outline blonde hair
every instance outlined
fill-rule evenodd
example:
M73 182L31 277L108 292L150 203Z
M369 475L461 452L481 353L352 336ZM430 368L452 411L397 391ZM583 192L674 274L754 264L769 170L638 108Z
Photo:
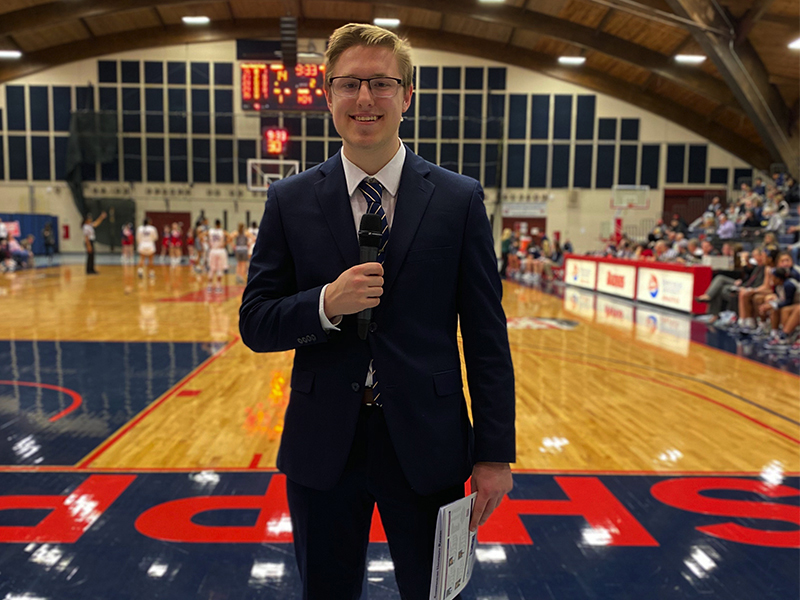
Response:
M378 26L367 24L350 23L335 30L331 35L325 55L324 63L326 75L325 86L329 85L329 79L338 59L344 51L355 46L369 46L385 47L392 51L397 61L403 86L407 89L412 85L413 75L413 66L410 53L411 48L407 40L399 37L394 33Z

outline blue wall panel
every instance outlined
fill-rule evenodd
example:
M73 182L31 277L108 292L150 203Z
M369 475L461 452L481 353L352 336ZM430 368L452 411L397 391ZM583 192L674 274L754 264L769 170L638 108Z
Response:
M454 94L444 93L442 96L442 104L441 135L441 139L458 139L459 133L461 119L460 110L460 94Z
M547 187L548 162L549 145L545 144L532 144L530 147L529 170L529 187L534 188L543 188Z
M192 164L192 170L193 172L192 181L207 183L211 182L211 161L210 140L201 138L196 138L192 140L192 153L193 157Z
M506 184L506 188L520 188L524 187L525 164L525 146L522 144L509 144L507 155Z
M599 189L608 189L612 188L614 184L615 167L615 146L611 145L598 145L595 187Z
M8 131L26 131L25 91L23 86L6 85L6 106L8 126Z
M257 158L257 144L255 140L238 140L237 144L238 156L238 182L241 184L247 184L247 160Z
M51 179L50 166L50 141L48 136L31 136L32 180L47 181Z
M464 138L469 139L480 139L482 134L483 112L483 96L475 94L467 94L465 97L465 111L464 134Z
M142 146L140 138L136 137L134 138L123 138L123 168L124 172L123 176L125 181L132 182L142 182Z
M706 184L707 158L708 149L707 145L689 145L689 151L688 174L688 183Z
M579 188L591 188L593 155L593 146L590 144L576 144L575 149L575 158L573 178L573 186Z
M721 184L726 186L729 185L729 181L730 171L728 168L710 168L709 184Z
M216 89L214 93L215 99L215 130L216 134L228 135L233 134L233 92L229 89Z
M594 128L596 108L596 95L578 95L577 100L576 131L576 140L590 140L594 139Z
M550 116L550 103L551 97L548 95L532 95L532 102L531 139L548 139L549 134Z
M572 95L556 95L554 98L553 137L554 140L567 140L571 139L571 135L572 129L571 125L572 113Z
M10 180L15 180L26 181L28 178L27 141L24 136L8 136L9 168L9 176Z
M638 146L627 144L620 145L619 162L618 185L636 185L637 166L638 154Z
M624 118L621 119L620 134L620 139L628 141L638 141L639 137L639 133L640 119L628 119Z
M144 65L145 84L162 84L164 81L164 66L163 62L158 62L146 61Z
M553 157L551 175L551 188L566 188L569 184L570 150L570 146L566 144L553 144Z
M440 147L440 155L439 164L444 168L458 173L458 163L459 145L455 143L442 143Z
M419 138L425 138L434 139L437 137L436 128L438 113L437 105L438 99L437 94L425 93L417 94L419 105L419 114L420 120L418 126L418 134Z
M215 143L216 157L216 183L234 183L233 139L217 139ZM315 144L316 142L311 142L308 144ZM321 146L323 142L318 142Z
M141 132L141 107L140 88L135 87L129 88L122 88L122 104L123 114L122 118L123 132L130 133Z
M186 111L187 107L186 96L186 92L185 88L169 88L168 93L169 129L170 133L187 133L187 122Z
M598 140L616 140L617 132L617 119L611 118L600 118L598 121Z
M146 112L145 121L145 130L149 133L162 133L164 130L164 92L162 88L145 88L145 108Z
M649 186L652 190L659 187L660 150L660 145L642 145L642 155L640 177L640 185L645 186Z
M48 88L44 86L29 86L29 111L31 122L31 131L48 131L50 127L48 92Z
M146 138L147 168L147 180L150 182L165 182L165 157L164 138Z
M527 126L528 96L524 94L511 94L509 100L509 119L508 138L521 140L526 138L527 132Z
M685 167L686 145L669 145L667 149L666 183L685 183Z
M53 86L53 93L54 131L69 131L71 110L72 112L71 87Z
M483 183L484 187L489 188L495 187L498 183L498 147L496 144L488 143L485 147L485 157L484 176Z
M462 174L473 178L480 181L480 174L481 144L471 143L465 143L463 147L463 154L462 161L463 165L462 170Z
M188 182L188 146L186 138L173 138L169 138L169 144L170 176L172 182Z
M216 86L229 86L233 85L233 63L214 63L214 82Z
M68 142L69 137L57 136L54 139L54 155L55 177L57 181L66 179L66 158Z
M505 95L495 94L488 97L488 111L486 131L486 136L487 140L493 140L503 138L503 128L505 113Z
M206 89L191 89L192 111L192 132L196 134L210 134L210 102L209 91Z

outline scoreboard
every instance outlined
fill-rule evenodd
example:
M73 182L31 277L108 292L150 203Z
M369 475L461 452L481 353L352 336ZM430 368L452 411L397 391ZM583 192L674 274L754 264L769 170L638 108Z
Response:
M327 103L323 92L324 76L324 65L314 64L297 64L295 68L288 69L280 63L241 63L241 82L242 110L247 111L257 111L274 110L327 111Z

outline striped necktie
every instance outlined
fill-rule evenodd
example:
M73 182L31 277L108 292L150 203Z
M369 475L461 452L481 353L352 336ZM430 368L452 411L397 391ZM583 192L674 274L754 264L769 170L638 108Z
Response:
M376 179L369 177L363 180L358 186L365 198L367 203L367 214L375 214L380 217L383 227L377 261L382 264L384 260L386 247L389 237L389 229L388 220L381 204L381 199L383 187Z
M367 203L367 213L371 214L375 214L380 217L383 227L377 261L382 264L384 260L385 251L389 236L389 229L387 217L381 203L383 187L376 179L369 177L363 180L358 186L365 198ZM370 361L369 370L372 379L373 401L377 406L382 406L381 395L378 386L378 375L373 365L373 361Z

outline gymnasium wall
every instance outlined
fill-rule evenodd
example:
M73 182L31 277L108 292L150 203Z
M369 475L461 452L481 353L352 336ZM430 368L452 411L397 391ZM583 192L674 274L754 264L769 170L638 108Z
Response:
M119 111L119 157L115 162L82 169L88 197L124 197L136 200L138 220L148 211L185 211L227 221L232 229L239 221L261 219L264 195L246 190L246 159L261 158L261 130L270 124L287 128L292 136L286 158L299 160L303 169L326 160L342 145L327 114L243 115L238 100L240 94L235 41L128 52L70 64L0 86L0 211L56 214L73 233L80 230L81 219L63 182L70 112L82 108ZM401 138L423 157L480 180L486 189L487 209L499 234L498 196L505 202L545 201L548 232L558 231L581 251L598 247L615 214L609 203L614 185L650 185L649 209L625 212L625 224L645 227L661 215L664 188L732 187L753 169L729 153L678 125L621 101L523 69L448 53L415 49L416 91L412 107L401 126ZM61 243L63 251L82 251L82 242L74 233Z

